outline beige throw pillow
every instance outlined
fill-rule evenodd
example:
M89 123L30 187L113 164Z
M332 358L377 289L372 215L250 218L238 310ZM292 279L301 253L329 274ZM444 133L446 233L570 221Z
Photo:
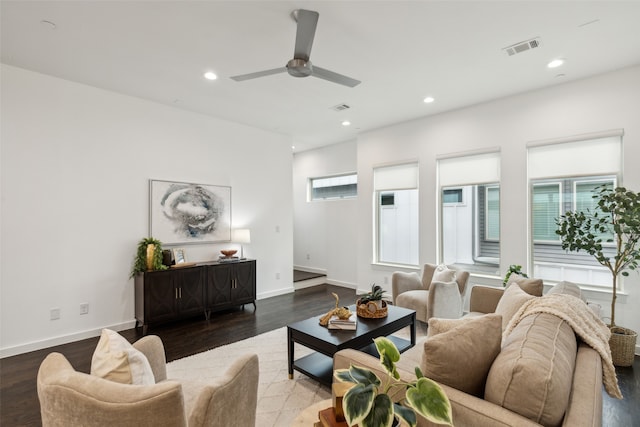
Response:
M513 282L504 292L497 305L495 313L502 316L502 330L505 330L509 322L513 316L524 303L536 297L527 293L521 289L519 285Z
M539 297L543 295L543 283L542 279L526 278L520 275L516 274L512 274L509 278L509 280L506 286L508 287L514 283L519 285L522 290L531 295Z
M101 377L112 381L126 384L143 385L151 385L155 384L155 379L149 362L144 354L135 348L123 337L116 332L108 329L103 329L101 335L100 339L92 357L91 368L91 375Z
M456 278L456 270L449 269L446 265L442 264L437 266L432 278L431 282L453 282Z
M502 335L501 322L501 316L494 314L488 314L480 317L453 320L433 318L429 319L429 337L425 340L421 368L425 376L438 382L479 397L483 397L486 378L494 360L500 351Z
M525 317L505 339L503 349L496 358L486 380L485 399L545 426L559 427L562 423L570 397L576 360L577 346L575 334L566 321L547 313L537 313Z

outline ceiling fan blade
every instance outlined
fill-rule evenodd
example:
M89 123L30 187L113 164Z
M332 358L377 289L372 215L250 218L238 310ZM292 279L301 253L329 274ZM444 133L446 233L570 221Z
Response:
M351 78L329 70L313 65L313 69L312 76L327 80L336 83L344 85L350 87L354 87L361 83L361 81Z
M242 81L266 76L285 72L287 71L286 67L282 67L278 68L246 74L229 77L236 81Z
M312 46L316 30L317 23L319 15L318 12L301 9L296 11L295 16L297 20L297 29L294 53L294 59L303 59L308 62Z

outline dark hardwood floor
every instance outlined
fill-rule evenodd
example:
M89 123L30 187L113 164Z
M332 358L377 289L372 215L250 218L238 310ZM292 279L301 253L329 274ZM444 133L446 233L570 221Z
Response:
M293 322L324 313L332 307L334 302L331 292L336 292L345 306L355 301L355 292L349 289L327 285L321 285L299 290L293 293L257 301L257 308L255 312L252 305L212 315L210 319L198 318L149 329L149 333L160 336L164 343L168 362L279 328ZM78 371L89 372L92 353L98 341L98 337L6 358L0 360L0 425L8 427L19 426L41 426L36 388L36 378L38 367L46 355L53 351L63 353ZM619 382L625 399L620 401L604 396L603 427L640 426L640 360L637 356L633 367L618 369ZM130 329L120 333L132 342L142 337L140 329Z

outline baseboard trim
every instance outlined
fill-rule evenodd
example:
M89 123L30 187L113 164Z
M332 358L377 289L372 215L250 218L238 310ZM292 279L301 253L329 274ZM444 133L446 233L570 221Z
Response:
M324 284L328 282L325 276L321 277L319 277L315 278L302 280L303 281L294 282L294 286L295 290L303 289L307 288Z
M357 284L335 280L333 279L325 279L325 283L346 288L353 289L357 290Z
M81 340L100 336L102 329L111 329L115 331L121 331L134 328L136 324L135 320L124 322L118 324L108 325L103 327L55 337L0 349L0 358L4 358L13 356L60 345Z
M328 274L327 273L326 269L317 268L304 266L295 266L294 264L293 269L296 270L312 273L321 274L326 276Z
M288 288L283 288L276 290L271 291L257 294L256 299L259 300L267 298L286 294L291 293L295 291L295 287L286 287Z

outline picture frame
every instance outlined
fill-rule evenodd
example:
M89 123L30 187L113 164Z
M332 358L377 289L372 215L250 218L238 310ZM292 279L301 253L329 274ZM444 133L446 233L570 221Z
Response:
M176 248L172 249L173 252L175 265L181 264L187 262L184 248Z
M231 241L231 187L225 186L158 180L149 180L149 234L166 245L199 244Z

